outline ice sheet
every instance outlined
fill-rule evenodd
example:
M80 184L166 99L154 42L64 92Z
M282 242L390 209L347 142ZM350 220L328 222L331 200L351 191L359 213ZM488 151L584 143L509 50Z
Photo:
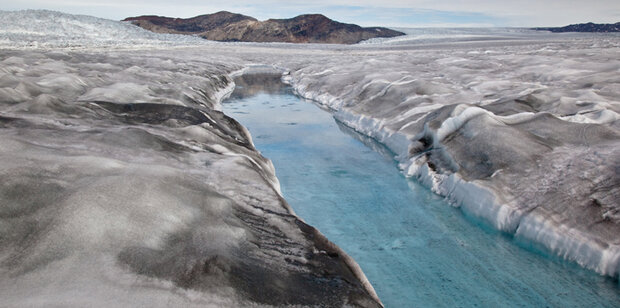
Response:
M299 275L317 270L329 262L331 248L317 232L294 218L279 195L272 164L255 152L246 130L217 111L219 102L231 89L230 75L250 65L266 65L287 71L284 78L303 96L317 100L349 126L388 145L397 155L403 169L475 216L480 216L498 228L538 244L556 254L606 275L618 276L620 201L618 117L620 90L620 39L617 35L515 36L492 34L497 38L405 44L372 43L350 46L212 43L185 36L160 36L120 22L45 11L0 12L0 88L2 140L2 196L4 204L1 229L3 276L3 289L14 305L45 299L52 292L60 305L76 297L70 292L75 281L84 281L79 292L87 292L102 275L76 269L97 267L115 278L106 281L135 281L132 288L117 286L103 289L101 298L117 298L118 292L141 289L132 305L152 299L152 288L167 288L162 298L173 303L230 303L234 305L292 300L288 287L312 290ZM364 281L347 266L341 274L352 283L334 294L332 303L355 302L372 305L372 297L355 283ZM232 270L251 277L289 277L269 286L269 292L253 293L255 289L227 276ZM39 290L38 296L23 297L15 290ZM321 295L311 293L298 299L309 304ZM196 278L193 273L202 269L212 278ZM48 286L53 276L65 278ZM136 195L139 206L130 207Z
M388 145L397 155L408 175L417 177L438 193L451 199L466 212L484 219L499 229L540 244L559 255L600 273L612 276L618 276L619 219L615 215L620 209L619 173L620 143L617 120L619 109L620 38L616 35L583 36L545 40L532 36L523 40L477 41L393 48L387 43L375 42L374 46L385 44L385 50L369 49L365 54L357 50L297 64L284 79L302 96L317 100L334 111L337 118L349 126ZM543 227L531 229L532 221L544 221ZM555 235L543 236L544 231Z
M297 218L280 194L272 163L255 150L246 129L217 110L221 99L229 95L234 85L229 76L245 67L240 60L223 54L205 56L203 49L171 47L184 40L166 40L146 32L132 32L119 22L52 12L2 12L0 29L7 29L11 49L0 49L0 175L0 294L2 305L15 306L251 306L293 304L305 306L324 304L335 306L352 305L378 307L379 301L356 263L315 229ZM29 26L47 33L31 33ZM90 33L73 37L79 31Z

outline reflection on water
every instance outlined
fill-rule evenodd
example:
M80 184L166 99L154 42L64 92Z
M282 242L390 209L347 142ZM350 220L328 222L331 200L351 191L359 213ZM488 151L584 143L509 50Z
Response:
M380 144L336 122L330 114L293 95L291 89L281 84L279 75L255 74L243 76L235 81L240 86L223 105L224 110L248 128L258 149L274 163L284 196L299 216L322 232L351 255L360 265L387 307L471 306L494 307L518 306L525 307L577 307L590 306L615 307L620 300L617 283L571 264L556 261L519 247L511 237L479 226L465 218L460 211L415 182L406 180L397 170L392 153Z
M361 134L353 129L338 121L335 121L337 126L340 131L354 139L359 141L367 147L371 149L375 152L379 154L384 158L390 161L395 157L395 153L388 148L384 145L373 138L366 135Z
M260 93L273 94L291 94L293 93L291 88L282 83L280 74L272 72L257 72L249 72L234 79L236 86L229 99L240 99L254 96Z

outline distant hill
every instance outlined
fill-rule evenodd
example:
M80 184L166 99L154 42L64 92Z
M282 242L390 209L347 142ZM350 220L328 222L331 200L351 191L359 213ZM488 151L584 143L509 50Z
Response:
M368 39L378 37L392 37L404 35L404 33L381 27L372 27L364 28L357 25L337 22L319 14L302 15L289 19L272 19L261 21L249 16L222 11L212 14L202 15L187 19L156 16L148 16L130 17L123 20L148 30L159 33L171 33L197 35L206 39L220 41L269 42L316 43L328 43L353 44Z
M564 32L620 32L620 22L613 24L596 24L591 22L589 23L577 24L573 24L563 27L557 27L537 28L533 28L534 30L549 31L557 33Z

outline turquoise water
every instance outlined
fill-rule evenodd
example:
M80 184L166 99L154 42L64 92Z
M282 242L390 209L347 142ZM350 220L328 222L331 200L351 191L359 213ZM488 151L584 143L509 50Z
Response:
M619 307L620 301L618 282L583 269L574 264L554 259L527 249L508 236L495 231L465 217L463 213L415 182L406 179L399 173L391 153L371 139L365 138L336 122L330 114L311 103L293 95L291 89L280 84L276 76L250 75L237 80L238 86L232 96L223 104L225 113L235 118L248 128L258 149L274 163L284 196L299 216L349 253L361 266L386 307Z

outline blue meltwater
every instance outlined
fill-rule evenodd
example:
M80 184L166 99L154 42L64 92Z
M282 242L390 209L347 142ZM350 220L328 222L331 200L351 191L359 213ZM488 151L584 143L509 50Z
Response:
M336 122L330 113L294 95L291 88L281 83L278 75L269 74L248 74L238 78L236 90L223 104L224 112L248 128L257 149L274 163L284 197L302 219L319 230L348 253L358 262L386 307L618 307L620 300L618 282L528 248L527 243L517 243L512 237L493 230L478 222L464 216L462 212L414 181L406 179L398 170L390 152L372 139L366 138Z

